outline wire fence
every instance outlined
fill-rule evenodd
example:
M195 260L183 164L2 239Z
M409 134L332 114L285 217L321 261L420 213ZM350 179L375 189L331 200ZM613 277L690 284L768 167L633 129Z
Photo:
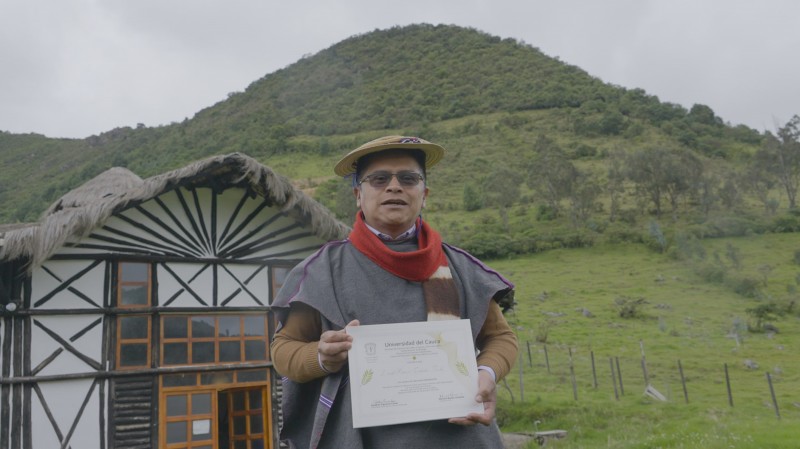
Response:
M641 392L657 401L681 402L685 403L700 402L735 407L739 400L749 402L757 401L759 405L772 410L776 419L786 418L787 410L794 418L800 416L800 356L788 361L788 372L774 368L775 372L759 370L755 363L742 367L737 364L734 370L728 362L718 366L692 359L689 369L684 366L684 361L677 357L670 361L659 360L649 361L646 356L644 342L639 342L639 357L600 356L591 350L578 353L573 347L558 345L554 347L546 344L532 344L528 341L520 345L519 359L513 373L504 380L501 390L505 390L513 402L526 402L525 382L548 378L562 388L569 388L573 399L578 402L583 394L605 390L617 401L632 391ZM676 392L672 392L675 385L679 385Z

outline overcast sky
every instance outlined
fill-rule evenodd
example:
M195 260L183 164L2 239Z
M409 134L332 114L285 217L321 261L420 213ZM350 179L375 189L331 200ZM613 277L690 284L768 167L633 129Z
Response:
M226 98L229 92L242 91L253 81L357 34L413 23L446 24L471 27L496 36L520 40L607 82L628 88L641 88L663 100L689 107L698 102L710 106L726 123L747 125L758 130L773 130L800 112L800 0L412 0L398 1L366 0L0 0L0 130L16 133L34 132L52 137L85 137L123 126L158 126L180 121Z

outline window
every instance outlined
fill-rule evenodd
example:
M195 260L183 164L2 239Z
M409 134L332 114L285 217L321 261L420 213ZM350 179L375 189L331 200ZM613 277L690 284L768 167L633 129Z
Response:
M170 449L211 449L216 447L216 422L215 397L216 393L213 389L204 391L180 392L166 394L162 403L164 407L164 435L162 439Z
M161 376L162 387L167 389L174 388L219 385L239 385L253 383L263 383L268 382L269 378L268 369L264 368L257 369L243 369L228 371L220 371L205 373L188 373L166 374Z
M117 299L119 307L145 307L151 304L150 297L151 285L150 265L146 263L124 262L120 262L118 266L118 290Z
M151 318L147 315L122 315L117 318L116 360L118 369L150 368L151 363ZM118 263L116 294L118 307L128 309L145 308L150 305L151 278L149 264L136 262L123 262Z
M162 365L224 364L229 363L256 362L268 360L268 344L266 314L252 315L182 315L166 316L162 317L161 360Z
M150 339L151 332L149 316L140 316L120 316L117 321L117 366L121 369L144 368L149 368L150 364L150 350L151 346Z

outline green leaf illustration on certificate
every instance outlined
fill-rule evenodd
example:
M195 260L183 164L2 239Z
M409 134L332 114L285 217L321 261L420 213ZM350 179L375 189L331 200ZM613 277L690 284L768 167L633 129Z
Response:
M465 363L459 358L459 346L457 341L453 340L448 340L442 332L429 334L432 341L435 341L438 349L447 356L447 365L453 373L460 375L454 378L458 380L467 388L469 387L469 371Z
M361 382L362 385L365 385L371 381L373 376L373 371L372 369L368 369L364 371Z

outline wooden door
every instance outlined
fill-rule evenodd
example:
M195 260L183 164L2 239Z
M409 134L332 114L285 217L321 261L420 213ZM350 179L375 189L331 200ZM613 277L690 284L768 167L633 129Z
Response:
M265 449L271 446L270 424L269 415L270 408L266 406L267 402L266 387L252 387L227 390L220 392L220 421L227 420L227 425L224 430L221 425L220 449ZM227 432L227 439L222 433Z

